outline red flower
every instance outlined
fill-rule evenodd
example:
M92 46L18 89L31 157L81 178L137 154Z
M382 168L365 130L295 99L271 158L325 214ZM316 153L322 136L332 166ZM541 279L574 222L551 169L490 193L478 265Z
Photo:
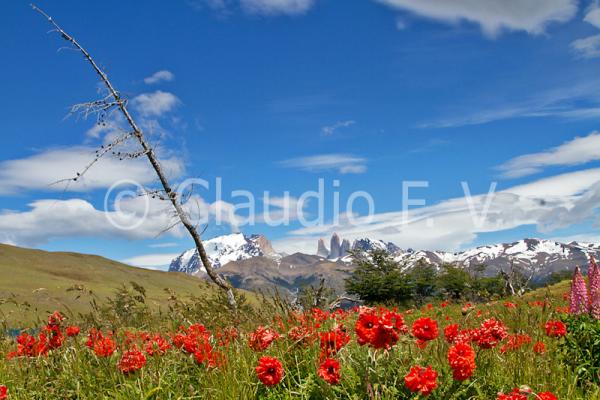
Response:
M453 377L455 380L462 381L471 377L476 368L475 359L475 353L472 347L468 344L464 342L459 342L450 348L448 352L448 361L453 371Z
M491 318L486 320L481 324L480 328L476 330L473 334L473 340L482 348L489 349L494 347L508 336L505 326L500 322L493 318Z
M562 337L566 335L567 331L566 325L561 321L556 320L554 321L551 320L546 323L545 328L547 336L552 337Z
M80 328L77 326L70 326L66 328L66 334L68 337L72 337L77 336L80 332Z
M268 386L272 386L278 384L282 379L284 372L281 362L278 359L270 357L264 356L260 358L258 366L255 368L257 375L259 379L264 385Z
M358 338L357 340L360 345L369 344L378 350L383 348L387 350L397 343L400 333L404 333L408 330L404 324L402 315L392 311L381 308L378 315L374 309L368 308L363 308L360 313L355 325L355 330Z
M93 350L97 357L108 357L112 355L116 349L116 344L110 336L104 337L100 332L100 336L93 345Z
M135 348L124 352L118 364L119 370L125 374L128 374L136 371L140 369L146 365L146 358L142 352Z
M350 341L350 337L343 329L343 327L337 327L331 331L325 332L320 332L320 338L321 358L327 358L330 356L335 354L344 346Z
M527 400L528 394L528 392L522 393L520 389L518 388L514 388L511 393L507 394L499 393L498 394L497 400Z
M444 329L444 336L447 342L450 343L454 343L459 333L459 325L457 324L453 324L446 326Z
M523 346L523 345L531 343L531 339L529 335L525 334L516 334L508 337L508 340L500 349L501 354L511 350L517 350Z
M259 326L255 331L250 334L248 343L250 348L258 352L263 351L269 347L271 343L280 337L278 333L272 329Z
M419 392L424 396L428 396L437 386L437 379L438 373L429 366L425 368L418 365L411 368L408 374L404 377L405 385L412 393Z
M341 380L340 369L340 363L336 360L328 358L322 362L318 369L317 374L324 380L328 383L332 385L338 384Z
M437 321L427 317L421 317L414 322L412 328L412 332L415 337L423 341L427 341L432 340L438 337L439 333Z
M60 325L63 320L65 320L65 317L60 314L60 312L56 311L48 317L48 325L52 326L55 325Z
M533 348L534 352L538 354L542 354L545 353L546 350L545 345L543 342L539 341L535 343Z
M4 385L0 385L0 400L4 400L8 398L8 390L6 386Z
M537 393L537 399L542 400L558 400L557 396L550 392L540 392L542 393Z
M161 355L165 354L168 350L172 348L171 344L163 337L159 334L155 334L154 336L150 337L146 340L145 352L150 356L157 355Z
M379 320L378 316L370 310L369 311L360 313L355 325L355 331L357 335L357 340L360 345L367 344L371 342L375 334Z

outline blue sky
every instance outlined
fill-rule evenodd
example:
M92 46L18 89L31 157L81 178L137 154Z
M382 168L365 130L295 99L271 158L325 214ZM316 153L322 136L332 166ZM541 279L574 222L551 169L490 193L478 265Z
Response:
M234 231L266 234L280 251L316 251L316 239L336 231L350 239L366 236L390 240L402 247L453 249L530 237L600 241L596 208L600 195L600 135L596 134L600 117L600 10L597 3L566 0L481 1L474 5L466 0L192 0L100 3L42 1L38 3L89 50L123 94L160 155L176 185L188 178L203 178L212 184L209 190L197 188L189 210L204 210L210 217L205 238ZM122 179L132 179L151 189L155 184L144 159L122 162L108 156L90 171L81 183L68 186L51 183L80 171L93 157L95 149L115 138L122 123L114 114L108 115L109 130L95 127L95 117L67 116L71 105L101 97L97 77L75 52L49 30L48 24L23 1L2 4L5 23L0 26L3 59L0 68L5 94L0 100L3 144L0 148L0 242L46 249L93 253L153 268L163 266L171 256L192 246L178 228L160 234L172 220L167 205L152 201L148 216L137 229L119 230L106 218L104 202L108 187ZM269 190L275 210L291 209L291 222L283 226L239 225L236 213L223 224L215 223L215 178L223 178L223 207L236 206L230 191L244 189L256 195L258 212L264 208L263 191ZM297 219L296 199L309 190L317 190L319 177L325 182L324 224L305 228ZM338 179L342 213L351 193L367 191L374 200L374 216L366 220L367 203L357 199L353 212L365 218L333 224L333 181ZM483 210L492 181L498 194L488 205L489 215L477 225L463 197L462 181L468 182L474 210ZM403 181L428 181L427 188L410 188L410 196L426 202L402 215ZM127 210L139 214L141 198L126 202ZM301 211L314 217L319 206L312 200ZM289 190L292 202L282 205L278 200Z

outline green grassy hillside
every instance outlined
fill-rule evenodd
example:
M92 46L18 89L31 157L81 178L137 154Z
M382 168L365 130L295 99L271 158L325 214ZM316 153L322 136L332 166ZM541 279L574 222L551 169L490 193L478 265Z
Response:
M98 256L75 253L59 252L49 252L22 248L0 244L0 306L1 318L11 323L31 323L39 316L45 316L51 310L69 310L73 313L84 312L90 308L90 301L94 299L101 303L114 294L116 289L133 281L146 289L148 303L153 307L164 306L168 296L164 289L169 288L182 297L190 294L201 295L212 289L207 287L204 281L184 274L147 270L130 266Z

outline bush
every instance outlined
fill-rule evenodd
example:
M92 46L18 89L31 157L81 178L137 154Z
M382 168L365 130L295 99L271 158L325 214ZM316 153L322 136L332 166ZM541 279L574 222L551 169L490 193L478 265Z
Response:
M565 363L572 368L582 385L596 384L600 384L600 320L595 319L587 315L579 316L568 316L564 318L568 333L562 345L562 357Z

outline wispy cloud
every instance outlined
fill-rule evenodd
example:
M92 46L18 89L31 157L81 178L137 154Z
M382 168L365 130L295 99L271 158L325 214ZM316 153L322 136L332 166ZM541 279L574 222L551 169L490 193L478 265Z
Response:
M584 58L593 58L600 57L600 34L596 34L585 38L578 39L572 42L571 46L576 53L580 56Z
M179 243L173 242L167 242L163 243L157 243L148 245L148 247L153 248L166 248L175 247L179 246Z
M161 70L156 72L150 76L144 78L144 82L149 85L154 84L165 81L168 82L173 81L175 77L175 75L171 72L167 70Z
M554 117L568 119L586 119L600 117L600 80L590 80L567 87L561 87L539 93L526 99L502 104L491 104L483 109L481 105L463 105L466 108L478 110L474 112L463 113L459 110L452 111L455 116L443 118L419 124L419 128L444 128L483 124L495 121L518 118Z
M392 8L413 13L417 15L451 24L455 24L463 20L478 24L486 35L492 37L499 35L502 30L523 31L533 34L542 34L550 23L562 23L568 21L576 15L578 4L576 0L480 0L476 1L468 0L374 0Z
M319 155L295 158L282 161L279 164L284 167L292 168L296 168L307 171L313 172L317 172L330 170L334 170L342 174L358 174L366 172L367 168L366 164L367 160L364 158L347 154L322 154L324 155Z
M150 93L144 93L137 96L132 99L132 105L141 115L158 117L174 109L181 101L172 93L157 90L157 91Z
M568 166L581 165L596 160L600 160L600 132L593 132L588 135L583 137L577 137L558 146L536 153L522 155L512 159L496 168L501 172L503 177L510 178L522 177L540 172L546 167L559 166Z
M417 147L410 150L409 153L423 153L432 151L440 147L446 146L446 145L450 144L450 141L444 139L436 138L432 138L422 145Z
M323 135L329 136L335 133L335 131L336 131L341 128L348 127L357 123L353 120L345 120L343 121L338 121L331 125L322 127L321 131Z
M243 9L250 13L266 15L298 15L306 13L314 4L314 0L240 0L240 3Z

